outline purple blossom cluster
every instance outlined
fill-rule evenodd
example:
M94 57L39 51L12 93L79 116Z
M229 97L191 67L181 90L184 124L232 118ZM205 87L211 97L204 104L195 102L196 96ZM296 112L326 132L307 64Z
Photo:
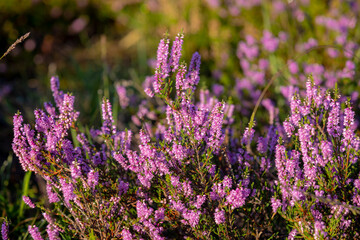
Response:
M74 110L74 97L59 90L58 77L51 78L51 89L56 103L55 107L50 103L45 104L46 111L39 109L35 111L35 129L24 123L21 114L14 115L14 135L13 148L25 171L34 171L45 179L49 202L56 205L63 203L67 210L65 218L52 218L50 212L58 217L57 208L42 213L48 224L46 231L50 239L57 239L61 232L86 238L90 232L100 237L111 235L126 238L146 236L156 239L164 239L164 227L170 225L174 227L179 224L196 236L202 235L199 225L201 221L220 224L225 222L225 210L228 206L239 215L250 194L250 190L243 180L243 167L236 161L232 161L237 167L235 177L225 174L226 166L217 166L216 161L223 154L231 156L231 152L221 152L226 136L224 126L232 123L233 106L219 101L207 92L201 91L199 103L194 102L193 95L200 78L200 54L194 53L188 70L180 61L183 35L177 35L169 54L169 39L164 39L159 43L157 67L150 90L165 101L166 118L161 122L154 138L153 126L149 125L140 130L138 137L139 143L136 148L131 147L132 134L130 130L118 131L114 123L111 103L104 98L101 108L103 124L100 129L92 129L87 133L81 132L76 124L79 113ZM34 239L41 239L41 234L36 226L29 226L29 232ZM176 98L170 101L170 90L166 87L173 82L176 86ZM120 100L125 108L127 103L125 89L118 87L119 96L124 95ZM23 200L31 207L36 207L27 196ZM252 141L253 133L252 129L246 136L248 142ZM235 150L234 154L245 155L245 150ZM70 131L76 132L76 138L71 140ZM159 200L153 201L157 191ZM93 229L98 224L102 227ZM133 211L137 212L136 216L132 215Z
M314 86L315 79L307 81L305 90L295 94L296 89L287 97L290 107L290 116L282 122L277 115L280 111L270 99L265 99L262 104L269 112L270 120L265 132L259 132L253 119L240 135L233 116L237 106L220 101L207 90L199 90L199 101L196 96L196 88L200 79L200 54L194 53L189 67L180 62L183 37L180 33L172 44L168 38L162 39L158 48L155 75L147 78L145 90L148 98L139 104L139 110L132 118L136 126L144 126L137 132L126 129L121 131L116 127L110 101L104 98L101 105L102 127L86 131L76 122L79 114L74 108L74 97L59 90L59 80L55 77L51 78L51 86L56 106L49 103L44 104L45 110L35 110L35 127L24 124L22 114L14 115L14 132L13 149L25 171L33 171L45 180L47 193L51 208L40 208L47 223L46 232L49 239L60 239L59 234L84 239L95 238L152 239L183 238L216 238L233 239L250 238L249 231L261 232L263 238L269 238L275 234L288 239L311 236L315 239L355 236L358 232L355 211L360 204L360 175L357 166L360 149L360 140L356 132L357 124L355 111L349 102L344 102L336 90L333 94ZM253 79L247 80L250 86L252 81L265 82L264 70L269 69L269 62L262 58L253 66L249 63L256 60L262 51L273 53L282 43L284 36L265 31L262 39L264 50L258 47L259 40L249 36L239 44L238 53L243 68ZM118 86L119 102L124 109L130 104L124 88ZM33 239L42 239L42 232L34 225L27 228ZM290 72L298 75L299 67L295 61L289 60ZM27 197L23 197L24 202L32 208L37 206ZM155 110L148 105L159 102L159 98L163 100ZM151 119L143 124L142 119Z
M41 234L38 228L38 226L37 228L34 224L33 226L29 225L28 230L28 231L33 239L36 240L43 240L43 237L42 239Z
M347 205L350 199L356 199L357 193L353 178L359 178L350 170L358 161L358 155L360 148L360 139L355 133L355 116L349 102L345 102L346 108L341 108L342 103L337 93L331 94L320 89L309 79L306 85L306 96L302 98L296 94L291 98L291 112L289 117L283 124L286 134L285 140L279 140L276 149L275 162L281 199L272 199L272 206L274 211L280 209L285 215L292 214L290 209L300 206L304 211L296 213L295 217L303 219L310 228L305 228L301 225L293 225L294 229L303 236L310 234L316 239L323 239L330 234L334 226L340 229L336 236L349 236L345 233L350 227L349 205L347 211L339 212L337 218L340 220L335 223L331 216L322 215L337 206ZM356 200L351 203L357 207Z
M7 221L5 219L2 224L1 231L1 235L3 240L8 240L9 238L9 226Z
M36 206L31 200L29 197L25 196L23 196L23 200L25 203L27 205L31 208L35 208Z

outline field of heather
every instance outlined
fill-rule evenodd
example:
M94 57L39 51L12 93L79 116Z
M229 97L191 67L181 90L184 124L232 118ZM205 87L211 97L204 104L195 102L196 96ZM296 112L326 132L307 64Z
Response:
M0 151L0 219L2 239L50 239L237 239L360 239L360 159L359 102L360 82L360 2L351 0L130 0L9 0L0 2Z

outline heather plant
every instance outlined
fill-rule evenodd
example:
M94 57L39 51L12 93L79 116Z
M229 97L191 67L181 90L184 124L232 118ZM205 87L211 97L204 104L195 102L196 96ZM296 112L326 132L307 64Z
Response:
M287 221L287 225L293 229L289 235L289 239L294 239L296 235L306 239L354 239L359 237L359 227L358 223L359 217L358 188L359 176L358 159L359 155L360 139L355 133L356 129L355 114L349 102L341 102L339 92L324 91L314 85L309 79L306 85L306 96L302 98L297 94L293 95L290 102L291 112L289 118L281 124L286 132L285 138L280 138L276 146L275 163L277 174L277 192L271 200L274 212L278 213Z
M76 124L79 113L73 109L75 97L59 90L59 81L57 77L51 78L51 88L56 106L45 102L45 111L40 109L35 110L35 128L23 123L21 114L14 115L14 136L13 149L25 171L33 171L45 180L49 202L54 204L50 210L34 203L27 195L22 198L31 209L39 206L48 225L46 230L50 239L56 239L60 236L86 239L90 237L106 238L115 237L131 238L131 236L142 237L161 238L175 234L179 236L216 236L239 237L242 233L242 226L246 221L234 222L234 216L239 214L250 192L246 167L240 162L235 170L229 169L228 163L219 162L222 155L221 146L226 137L222 127L225 110L228 114L228 122L231 117L231 107L214 99L205 99L197 105L193 103L193 93L199 81L200 57L199 53L194 54L188 70L184 64L179 64L183 36L179 34L174 43L169 57L169 41L166 37L160 43L158 51L157 69L153 78L153 89L144 90L150 96L156 95L166 102L166 122L158 131L155 139L151 139L150 134L146 128L140 131L140 145L131 147L132 131L118 131L115 126L110 102L104 98L102 105L102 115L103 123L101 129L92 129L87 134L80 131ZM34 225L30 225L28 229L33 239L42 239L40 230ZM253 131L249 131L242 141L243 146L252 139ZM176 90L176 99L171 99L171 90L174 83ZM176 72L175 84L171 78L172 72ZM70 139L69 132L75 133L76 138Z
M23 201L31 208L39 208L47 224L46 231L49 239L69 238L91 239L95 238L108 239L113 237L126 239L141 238L161 239L170 238L229 239L292 238L296 236L318 239L329 237L357 237L358 187L359 170L356 165L359 152L359 138L355 133L355 114L348 102L342 103L337 91L333 94L315 88L312 82L307 82L305 99L301 100L300 95L294 95L290 102L291 116L281 123L277 117L272 103L265 103L272 115L268 126L261 126L264 131L260 134L256 133L256 124L253 119L239 135L234 129L234 105L220 101L207 90L200 90L200 99L196 98L196 88L200 80L200 53L194 53L189 66L180 60L184 35L179 34L171 44L168 37L161 39L158 49L155 74L147 79L144 90L148 98L141 103L134 119L139 121L151 116L151 121L145 123L138 133L117 129L110 101L104 97L101 107L102 126L98 129L85 130L78 122L79 113L74 108L75 97L59 89L59 79L53 76L50 81L55 104L44 103L45 110L35 109L35 127L25 124L20 113L14 115L14 132L13 149L24 170L34 172L45 180L50 208L34 202L27 196L23 196ZM118 85L117 90L121 107L126 108L130 103L124 86ZM33 224L28 227L29 234L35 239L43 239L44 230ZM150 105L157 103L156 114L150 114Z
M14 138L13 149L25 171L32 171L44 178L47 183L46 187L49 203L55 203L52 210L39 206L48 224L47 231L50 239L57 239L59 234L68 237L74 236L85 239L91 236L103 237L110 236L120 236L121 229L119 225L127 215L118 213L131 209L131 198L135 190L130 184L133 180L130 174L123 173L121 168L112 155L117 151L127 151L130 143L131 132L118 132L112 125L111 107L108 101L104 100L102 107L104 123L100 131L92 131L94 140L90 139L76 128L75 123L79 114L73 109L74 97L59 90L59 80L55 77L50 80L56 108L50 103L45 104L46 111L40 110L35 110L35 129L31 129L30 125L23 125L22 115L18 114L14 117ZM34 239L41 239L39 231L36 226L29 226L29 232ZM71 128L77 133L77 139L69 140L68 135ZM32 200L25 196L24 201L29 207L36 207ZM122 194L123 196L124 206L120 206L119 201ZM97 137L102 138L100 142L95 141Z
M261 238L357 238L358 218L357 200L358 188L357 145L357 118L346 125L345 119L357 114L358 100L358 73L359 35L358 20L359 2L350 0L310 1L306 0L242 1L209 0L205 1L165 1L150 0L120 4L121 18L114 13L116 1L110 1L108 12L117 30L126 29L126 33L112 34L99 38L87 31L97 25L83 9L80 17L65 19L77 23L84 20L88 23L79 35L84 43L91 36L88 46L100 46L102 58L93 47L91 52L71 54L80 68L66 67L58 71L64 85L70 88L86 87L84 100L79 105L81 116L73 108L73 96L60 92L57 78L51 78L55 104L45 104L45 110L37 110L35 127L23 123L20 114L15 119L17 123L14 150L25 168L43 177L47 183L51 205L44 207L42 197L34 198L34 192L23 192L24 197L6 194L13 191L4 187L1 191L5 197L0 199L2 217L7 215L9 220L4 226L10 226L10 237L25 231L21 227L22 217L12 220L23 208L15 208L21 200L29 208L25 214L34 213L28 232L37 239L44 235L45 228L42 224L49 221L49 238L84 238L113 236L127 238ZM148 63L156 69L155 75L146 77L143 84L145 92L139 87L147 69L145 46L153 46L153 36L164 32L165 28L173 34L184 28L191 40L183 46L183 36L179 35L172 44L168 38L163 39L159 47L157 59ZM59 63L42 66L52 61L47 46L52 45L51 31L42 39L37 25L34 39L26 40L25 51L30 54L31 44L35 42L35 49L45 49L34 58L39 72L52 72ZM4 85L1 111L22 107L25 120L28 97L21 94L15 80ZM104 96L112 100L103 99L103 127L89 130L80 123L98 124L96 106L103 79ZM347 103L337 94L316 88L313 98L308 95L311 83L305 84L310 73L315 85L331 89L337 84L343 93L351 97ZM64 9L56 4L48 15L52 18L68 18L72 8ZM119 101L114 101L110 87L113 80L122 83L115 86ZM182 52L189 61L195 48L199 53L193 55L189 66L179 60ZM106 46L120 46L118 37L122 37L120 51L106 51ZM101 65L87 68L89 60L102 59ZM15 23L6 25L6 30L14 35ZM257 124L249 120L255 106ZM66 39L56 34L54 46ZM41 221L37 216L36 211L47 213ZM119 80L117 76L127 78L129 73L131 81ZM42 79L41 74L29 78ZM18 59L30 59L18 54ZM200 53L202 58L200 82ZM128 61L120 63L124 55ZM71 78L84 81L70 82ZM8 23L11 17L4 13ZM112 23L106 26L113 30Z
M241 214L245 215L247 211L243 207L251 192L248 171L245 165L245 161L238 161L234 155L231 163L228 157L229 151L222 147L225 139L230 137L222 128L226 113L226 123L231 123L231 118L233 106L220 102L214 98L210 98L202 91L200 103L194 103L193 97L194 91L199 80L200 57L198 53L194 54L188 69L184 64L179 64L180 52L183 36L179 35L174 42L170 53L169 50L169 40L163 39L158 47L157 69L153 79L153 87L145 90L149 96L153 97L153 93L167 102L166 115L166 120L156 138L156 142L151 142L148 133L140 132L142 149L152 149L152 152L146 154L151 157L157 154L163 155L169 165L165 172L158 174L154 179L157 185L153 186L162 192L167 208L172 212L171 218L165 220L165 235L170 234L193 236L199 238L210 237L237 238L246 234L244 230L248 219L240 219ZM253 133L250 129L248 134L244 134L241 145L246 146L247 142L251 140ZM174 100L170 100L173 86L175 87L176 95ZM238 153L239 157L246 155L244 149ZM170 76L176 71L174 78Z

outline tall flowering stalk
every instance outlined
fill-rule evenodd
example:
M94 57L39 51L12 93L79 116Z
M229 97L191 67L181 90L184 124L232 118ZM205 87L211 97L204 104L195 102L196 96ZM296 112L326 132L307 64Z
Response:
M2 224L1 229L1 235L3 240L8 240L9 238L9 225L6 219L5 219Z

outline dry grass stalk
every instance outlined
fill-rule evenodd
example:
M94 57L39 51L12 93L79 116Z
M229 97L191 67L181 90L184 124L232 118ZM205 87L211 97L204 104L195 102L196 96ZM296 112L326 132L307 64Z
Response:
M0 60L10 53L14 48L15 50L16 45L20 43L26 39L30 34L30 32L27 33L16 40L7 50L1 57Z

